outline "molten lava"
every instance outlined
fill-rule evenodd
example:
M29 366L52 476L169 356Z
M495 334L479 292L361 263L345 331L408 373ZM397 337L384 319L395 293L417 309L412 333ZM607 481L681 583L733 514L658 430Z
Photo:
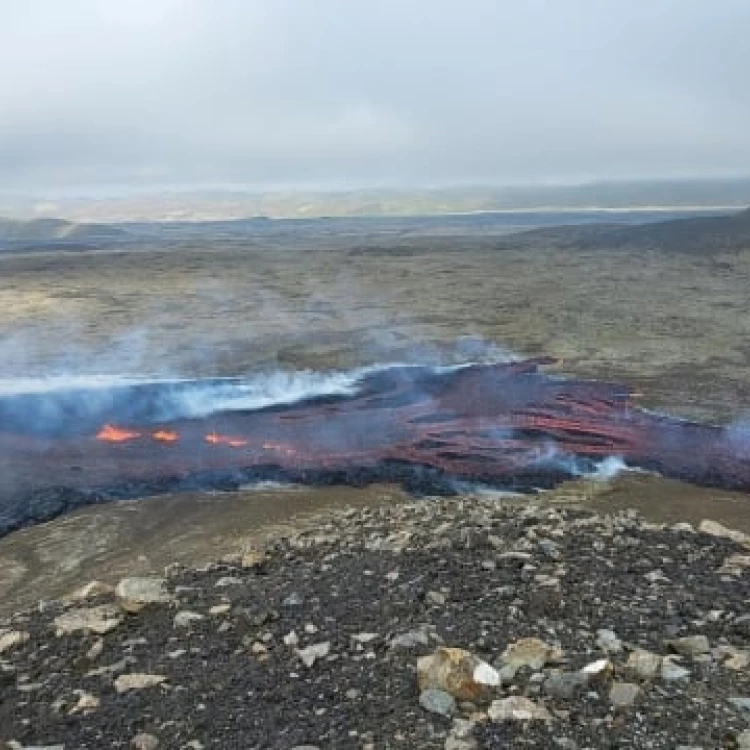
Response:
M255 480L280 479L311 483L397 482L419 492L450 491L456 479L481 482L517 491L529 491L595 470L601 460L614 455L628 466L652 470L683 481L750 492L750 441L719 426L681 420L636 408L631 390L618 384L552 377L539 370L554 360L541 359L438 370L426 367L392 367L362 375L352 392L314 396L294 403L281 403L257 409L216 411L203 417L163 419L158 384L130 388L110 413L104 413L84 431L77 420L68 420L69 430L61 435L38 435L17 422L0 421L0 452L15 474L0 473L0 534L32 519L47 518L81 504L188 488L217 487L232 489ZM17 404L8 404L5 415L19 413ZM76 403L70 395L64 409L67 414ZM164 447L154 451L154 440Z
M243 447L248 445L248 441L237 437L233 437L226 435L219 434L213 431L205 435L204 441L212 445L224 445L235 448Z
M117 443L135 440L141 437L143 433L136 431L118 427L111 424L105 424L97 434L96 438L103 441Z
M156 441L168 443L175 442L179 440L179 433L173 430L160 429L155 431L151 433L151 437Z

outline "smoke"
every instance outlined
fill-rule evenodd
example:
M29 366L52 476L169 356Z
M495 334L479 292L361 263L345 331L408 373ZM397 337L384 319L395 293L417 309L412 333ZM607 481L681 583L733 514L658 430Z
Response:
M611 481L624 472L634 470L629 468L622 458L618 456L609 456L599 460L571 455L563 451L553 442L549 441L544 443L541 455L536 460L537 465L555 468L567 473L573 478L585 478L603 482Z
M592 479L605 482L613 480L623 473L628 472L639 471L628 466L620 457L615 456L611 456L604 459L597 464L595 470L586 476Z
M356 394L364 377L382 372L396 372L412 386L418 384L412 373L424 372L422 368L402 363L390 363L344 371L319 372L274 370L235 378L192 379L188 378L157 379L96 373L89 375L53 375L35 378L0 378L0 420L5 428L21 434L31 434L51 437L63 435L84 434L97 430L104 422L115 421L121 424L155 424L182 419L197 419L224 412L254 411L268 407L295 403L316 398ZM321 433L320 440L331 447L356 437L333 427ZM474 363L432 368L436 372L461 368Z
M725 430L725 434L732 448L741 456L750 458L750 418L745 417L729 425Z

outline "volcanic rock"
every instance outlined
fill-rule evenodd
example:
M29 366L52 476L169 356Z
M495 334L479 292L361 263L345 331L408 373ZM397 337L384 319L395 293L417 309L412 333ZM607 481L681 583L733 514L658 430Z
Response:
M444 716L449 716L455 713L457 709L456 701L452 695L442 690L432 688L428 688L420 693L419 700L420 705L427 711Z
M515 668L528 667L533 670L539 670L548 663L558 663L562 658L562 652L558 649L537 638L523 638L508 646L500 657L503 663Z
M337 542L308 543L312 537L275 538L263 576L234 562L178 571L170 581L180 606L150 606L134 618L113 607L122 624L111 634L55 638L51 627L68 606L60 601L14 614L6 628L29 633L29 638L6 649L0 659L0 740L61 742L68 748L128 748L137 732L153 732L162 746L186 749L195 741L219 747L265 747L281 726L285 748L317 742L321 748L413 747L422 750L471 750L512 747L575 749L697 746L707 750L730 746L748 726L744 704L730 701L750 694L750 669L725 666L736 656L739 667L748 649L743 619L750 596L750 577L716 576L722 561L740 549L730 540L647 525L628 513L596 516L580 509L513 506L475 497L415 503L317 519L314 536L328 537L328 526L336 527ZM507 688L484 688L481 698L453 698L459 706L450 718L424 710L417 699L427 689L451 692L436 684L417 691L415 662L445 642L462 645L471 665L508 647L509 657L527 635L565 650L565 669L515 667L497 659L504 677L513 677ZM560 561L537 553L532 560L505 560L490 571L480 566L494 548L490 535L506 540L506 548L536 549L540 538L560 539ZM662 643L703 634L714 648L695 663L675 653L662 661ZM174 616L181 611L204 613L229 603L232 615L193 623L194 632L174 630ZM594 647L598 628L613 624L627 651L606 657ZM395 529L407 529L412 536L408 549L395 553L380 545L368 552L367 544L390 538ZM561 579L559 597L540 599L534 576L552 573ZM330 652L305 669L298 653L311 645L329 644ZM102 700L98 708L71 714L82 689ZM672 583L650 585L642 573L660 568ZM443 606L426 604L427 591L451 591ZM230 572L244 584L220 591L214 583ZM281 600L293 590L304 596L303 607L282 607ZM477 723L465 738L458 729L457 715ZM406 635L413 652L387 646ZM620 685L652 681L638 692ZM294 631L296 645L284 646L284 635ZM233 626L227 633L217 629L224 620ZM463 677L486 683L470 670ZM133 687L134 673L148 676ZM117 695L113 681L130 691ZM485 709L494 700L494 722ZM392 581L386 575L398 568L400 576Z
M724 575L732 575L737 577L741 576L746 569L750 566L750 555L735 554L726 558L717 572Z
M100 700L97 696L79 689L77 693L79 697L77 702L70 711L69 714L86 713L96 709L102 704Z
M121 580L116 587L115 594L122 609L129 613L134 614L139 612L149 605L168 603L173 599L166 589L166 579L151 577L129 577Z
M731 646L724 646L719 652L721 656L726 656L725 660L722 662L722 666L729 669L738 671L747 669L750 664L750 652L743 650L737 649Z
M616 654L622 651L622 643L613 630L605 629L597 630L597 635L596 644L598 648L607 653Z
M476 722L469 720L457 718L453 722L450 732L444 746L444 750L475 750L479 747L477 741L473 735L476 727Z
M252 569L260 567L265 562L266 558L265 552L263 550L256 548L251 548L253 549L246 550L242 556L240 562L241 566L246 569Z
M307 668L312 667L317 660L327 656L330 652L330 642L326 641L309 646L303 649L298 649L297 653L300 658Z
M662 660L661 669L661 679L667 682L675 681L688 680L690 679L690 670L674 662L674 657L666 657Z
M133 690L138 690L156 686L161 684L167 680L166 676L156 674L134 673L120 675L114 682L115 689L119 694Z
M493 701L488 709L487 713L490 719L495 722L516 721L534 721L538 720L547 721L551 721L552 717L546 708L522 696L512 696L507 698Z
M496 670L488 664L470 652L459 648L440 647L432 654L417 659L417 679L421 690L432 688L445 691L458 700L473 701L487 695L492 688L499 686L500 678Z
M680 655L693 658L699 655L710 653L710 644L708 638L704 635L695 635L693 636L688 636L666 641L667 645Z
M205 615L195 612L187 610L183 610L174 615L173 622L174 626L180 628L188 628L194 623L205 619Z
M700 532L720 538L727 539L746 546L750 546L750 536L740 531L729 528L715 521L708 519L704 519L700 523L698 528Z
M420 646L426 646L430 643L427 633L423 630L413 630L395 636L389 641L390 648L414 649Z
M600 659L586 665L581 669L581 673L585 675L590 682L595 682L605 680L611 676L614 670L612 662L608 659Z
M97 638L91 646L87 651L85 655L86 659L91 662L95 661L103 652L104 648L104 642L102 638Z
M104 604L89 608L79 608L70 610L55 618L54 625L57 636L70 634L81 631L86 632L92 632L102 635L115 629L123 621L122 613L114 605Z
M65 597L67 601L77 602L111 594L114 592L114 587L103 582L94 580L75 590Z
M145 733L140 733L133 737L131 743L134 749L135 750L155 750L159 747L159 742L158 738L151 734Z
M12 648L17 645L24 643L29 640L30 634L24 631L0 629L0 654Z
M662 662L662 658L658 655L643 649L635 649L629 656L624 668L634 676L642 680L650 680L656 677Z
M218 616L226 614L231 611L231 605L227 603L215 605L209 608L209 614L213 616Z
M633 705L640 692L640 688L636 685L632 683L622 682L614 682L611 687L609 694L609 700L613 707L618 710L629 708Z
M584 687L588 684L588 679L586 675L580 672L561 672L552 674L543 682L543 687L546 693L552 697L567 700L572 699Z

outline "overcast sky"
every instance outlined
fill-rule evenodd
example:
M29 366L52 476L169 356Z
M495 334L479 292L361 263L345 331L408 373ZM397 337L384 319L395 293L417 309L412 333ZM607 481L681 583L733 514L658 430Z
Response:
M82 186L182 186L219 185L337 187L553 182L649 177L749 175L750 163L750 0L0 0L0 186L6 190L76 189Z

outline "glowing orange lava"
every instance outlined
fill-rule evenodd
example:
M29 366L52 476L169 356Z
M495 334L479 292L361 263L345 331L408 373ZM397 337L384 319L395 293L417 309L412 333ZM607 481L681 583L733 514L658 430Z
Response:
M205 441L214 445L225 445L236 448L248 445L248 441L238 438L219 434L215 432L212 432L205 435Z
M133 440L141 437L142 433L135 431L117 427L110 424L105 424L96 435L97 439L98 439L110 442L123 442Z
M177 432L168 430L157 430L151 435L154 440L161 442L175 442L179 440L179 435Z

